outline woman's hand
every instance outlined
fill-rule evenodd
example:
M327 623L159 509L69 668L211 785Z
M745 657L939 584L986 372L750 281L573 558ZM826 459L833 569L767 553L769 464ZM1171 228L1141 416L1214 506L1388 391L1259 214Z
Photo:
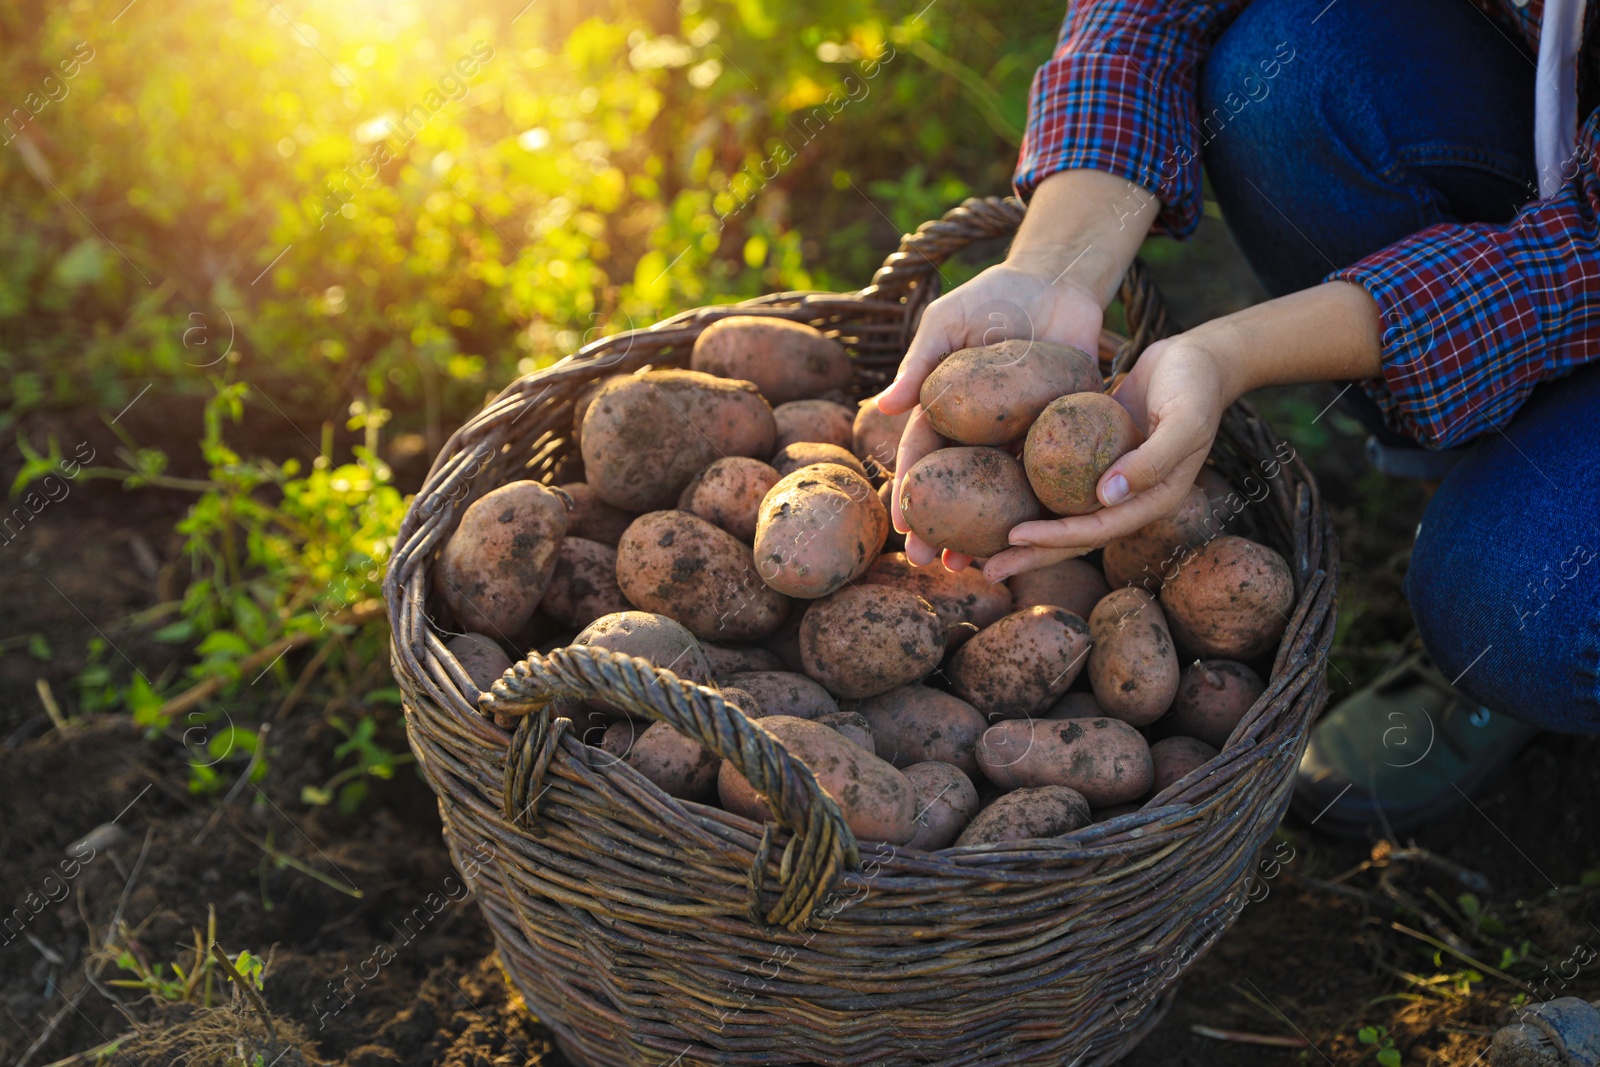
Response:
M1236 397L1224 368L1227 354L1212 352L1201 337L1182 335L1150 345L1112 395L1128 410L1147 438L1141 446L1119 458L1102 476L1096 490L1103 509L1087 515L1022 523L1010 532L1012 547L987 561L982 573L992 583L1014 574L1085 553L1131 533L1175 510L1191 487L1209 452L1224 412Z
M945 444L922 417L918 403L922 382L949 352L1019 338L1072 345L1093 354L1097 350L1103 314L1154 215L1154 197L1148 191L1109 174L1078 169L1053 175L1039 186L1006 260L928 305L894 382L876 400L886 414L913 413L899 445L891 516L897 530L907 534L907 557L917 565L929 565L939 554L907 530L899 505L903 474L923 456ZM954 570L967 566L971 557L946 551L944 565Z
M1080 284L1063 278L1059 280L1003 263L990 268L928 306L894 383L877 398L880 409L892 415L910 409L913 413L901 439L895 463L896 476L891 517L897 530L907 532L899 501L901 477L921 458L946 444L924 419L918 397L922 382L948 352L1018 338L1073 345L1092 353L1097 349L1103 311L1095 295ZM929 565L939 553L908 532L906 552L912 564ZM946 553L945 563L952 569L962 569L971 559L958 553Z
M1010 532L1011 548L988 560L983 573L992 582L1098 548L1176 510L1203 465L1227 407L1250 390L1270 385L1369 378L1382 374L1380 317L1375 301L1362 287L1335 281L1251 307L1148 347L1113 394L1147 435L1144 444L1114 461L1098 482L1097 495L1104 508L1089 515L1022 523Z

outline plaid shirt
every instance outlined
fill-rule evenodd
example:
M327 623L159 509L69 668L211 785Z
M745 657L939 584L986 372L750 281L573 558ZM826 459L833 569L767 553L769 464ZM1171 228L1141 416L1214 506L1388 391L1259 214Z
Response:
M1392 425L1427 447L1448 447L1507 423L1535 387L1600 356L1600 110L1580 124L1573 174L1556 197L1529 202L1508 225L1435 224L1328 276L1362 285L1379 304L1384 325L1382 377L1361 383ZM1047 175L1081 167L1115 174L1154 192L1162 204L1151 231L1186 237L1197 225L1202 207L1196 93L1198 69L1209 47L1249 0L1073 0L1054 56L1034 76L1027 128L1015 177L1016 192L1025 199ZM1518 7L1507 0L1479 0L1480 8L1537 49L1543 0ZM1600 16L1595 0L1589 0L1585 30Z

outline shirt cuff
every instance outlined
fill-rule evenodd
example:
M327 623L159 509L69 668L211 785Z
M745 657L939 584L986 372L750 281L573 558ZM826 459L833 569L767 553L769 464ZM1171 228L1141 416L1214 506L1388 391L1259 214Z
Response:
M1181 116L1185 105L1170 92L1156 97L1137 63L1124 54L1074 52L1056 56L1037 71L1033 82L1027 128L1014 178L1015 193L1025 201L1047 176L1069 169L1090 169L1117 175L1155 194L1161 205L1151 232L1187 237L1197 227L1202 207L1198 149L1179 134L1180 125L1162 116ZM1130 205L1130 219L1139 211Z
M1382 376L1360 383L1391 425L1427 448L1446 448L1507 423L1540 380L1537 355L1542 345L1540 318L1523 282L1492 227L1444 224L1425 229L1325 278L1361 285L1378 303L1382 332Z

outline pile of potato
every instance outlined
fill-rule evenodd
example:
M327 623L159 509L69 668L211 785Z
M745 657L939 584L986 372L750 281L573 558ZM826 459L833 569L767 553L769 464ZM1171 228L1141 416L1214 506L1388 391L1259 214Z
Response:
M1291 571L1273 549L1225 531L1239 498L1209 467L1178 512L1101 551L989 585L978 571L911 566L887 517L894 456L904 420L847 401L854 368L844 348L809 325L735 315L706 328L693 348L690 370L648 370L598 381L576 403L573 429L580 457L557 488L524 479L488 491L469 505L435 565L435 622L460 631L447 645L472 683L485 690L526 650L586 644L638 656L719 693L771 732L816 775L860 838L925 849L1054 836L1133 809L1212 760L1263 690L1262 676L1294 605ZM1004 548L1009 528L1031 518L1092 512L1099 475L1141 437L1123 407L1106 394L1093 357L1066 346L1010 341L951 354L928 379L921 397L930 422L950 443L908 470L901 496L906 522L926 543L984 558ZM571 703L562 709L584 741L629 764L669 794L760 820L771 817L764 800L731 765L664 724L637 720L603 702Z

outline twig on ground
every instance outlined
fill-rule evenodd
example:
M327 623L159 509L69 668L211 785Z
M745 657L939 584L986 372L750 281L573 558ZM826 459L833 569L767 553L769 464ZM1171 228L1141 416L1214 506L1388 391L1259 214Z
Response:
M1485 964L1466 953L1461 952L1442 941L1429 935L1392 921L1388 924L1395 931L1420 940L1456 957L1484 974L1497 978L1531 995L1538 995L1532 986L1504 972Z
M1267 1035L1215 1028L1194 1023L1190 1028L1192 1033L1215 1040L1235 1043L1293 1049L1303 1049L1311 1047L1310 1042L1303 1038L1273 1035Z
M321 635L322 631L303 631L281 638L257 650L239 662L238 667L241 676L266 667L288 652L311 642ZM229 680L217 675L200 682L164 703L158 714L169 720L191 709L217 693ZM380 617L386 609L381 601L366 601L328 619L329 626L360 625Z

